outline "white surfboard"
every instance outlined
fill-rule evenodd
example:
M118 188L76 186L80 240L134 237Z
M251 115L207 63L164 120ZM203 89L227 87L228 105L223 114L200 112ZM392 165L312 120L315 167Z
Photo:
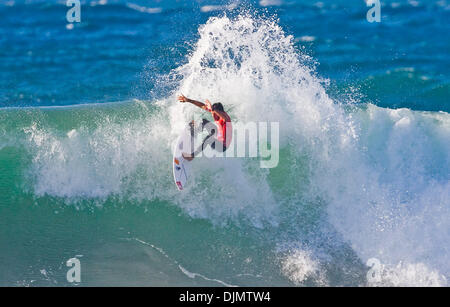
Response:
M190 162L183 158L182 153L191 154L192 150L191 149L191 135L189 126L183 130L176 143L173 154L173 170L174 180L176 185L179 190L183 190L186 185L189 176L190 166Z

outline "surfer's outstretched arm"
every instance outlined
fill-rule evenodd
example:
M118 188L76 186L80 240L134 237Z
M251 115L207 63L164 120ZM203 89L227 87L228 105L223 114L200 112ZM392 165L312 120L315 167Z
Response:
M178 98L179 102L187 102L192 104L205 110L209 111L210 108L205 104L201 102L191 99L188 98L183 95L178 96Z

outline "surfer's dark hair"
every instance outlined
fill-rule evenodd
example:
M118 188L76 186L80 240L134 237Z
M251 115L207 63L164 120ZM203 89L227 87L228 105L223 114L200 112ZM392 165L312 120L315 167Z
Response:
M219 101L218 103L214 103L211 108L212 108L213 111L220 111L224 112L224 108L222 104Z

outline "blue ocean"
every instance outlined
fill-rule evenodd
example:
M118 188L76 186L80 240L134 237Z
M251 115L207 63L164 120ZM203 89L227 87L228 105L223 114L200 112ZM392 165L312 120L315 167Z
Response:
M241 1L80 0L80 22L69 21L67 1L19 0L0 0L0 286L449 286L450 273L450 2L446 0L381 0L379 22L369 22L367 15L372 6L364 1L277 0ZM194 159L187 189L178 192L172 176L172 146L184 124L203 111L175 100L180 93L198 100L221 101L234 122L279 122L279 164L272 168L260 168L258 158ZM67 280L68 260L76 257L80 262L81 280L74 283Z

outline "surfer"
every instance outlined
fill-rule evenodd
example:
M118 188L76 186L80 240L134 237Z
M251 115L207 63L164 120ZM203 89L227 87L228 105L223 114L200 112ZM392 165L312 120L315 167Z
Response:
M220 102L212 104L208 99L204 103L194 100L188 98L183 95L178 96L178 100L183 103L188 102L206 111L211 113L214 119L215 125L204 118L202 124L202 129L206 127L209 133L207 137L204 139L200 148L189 155L183 153L183 157L188 161L192 161L197 154L205 149L209 145L213 149L219 152L225 152L230 144L232 132L230 116L224 111L223 105ZM193 130L194 124L192 120L191 127Z

